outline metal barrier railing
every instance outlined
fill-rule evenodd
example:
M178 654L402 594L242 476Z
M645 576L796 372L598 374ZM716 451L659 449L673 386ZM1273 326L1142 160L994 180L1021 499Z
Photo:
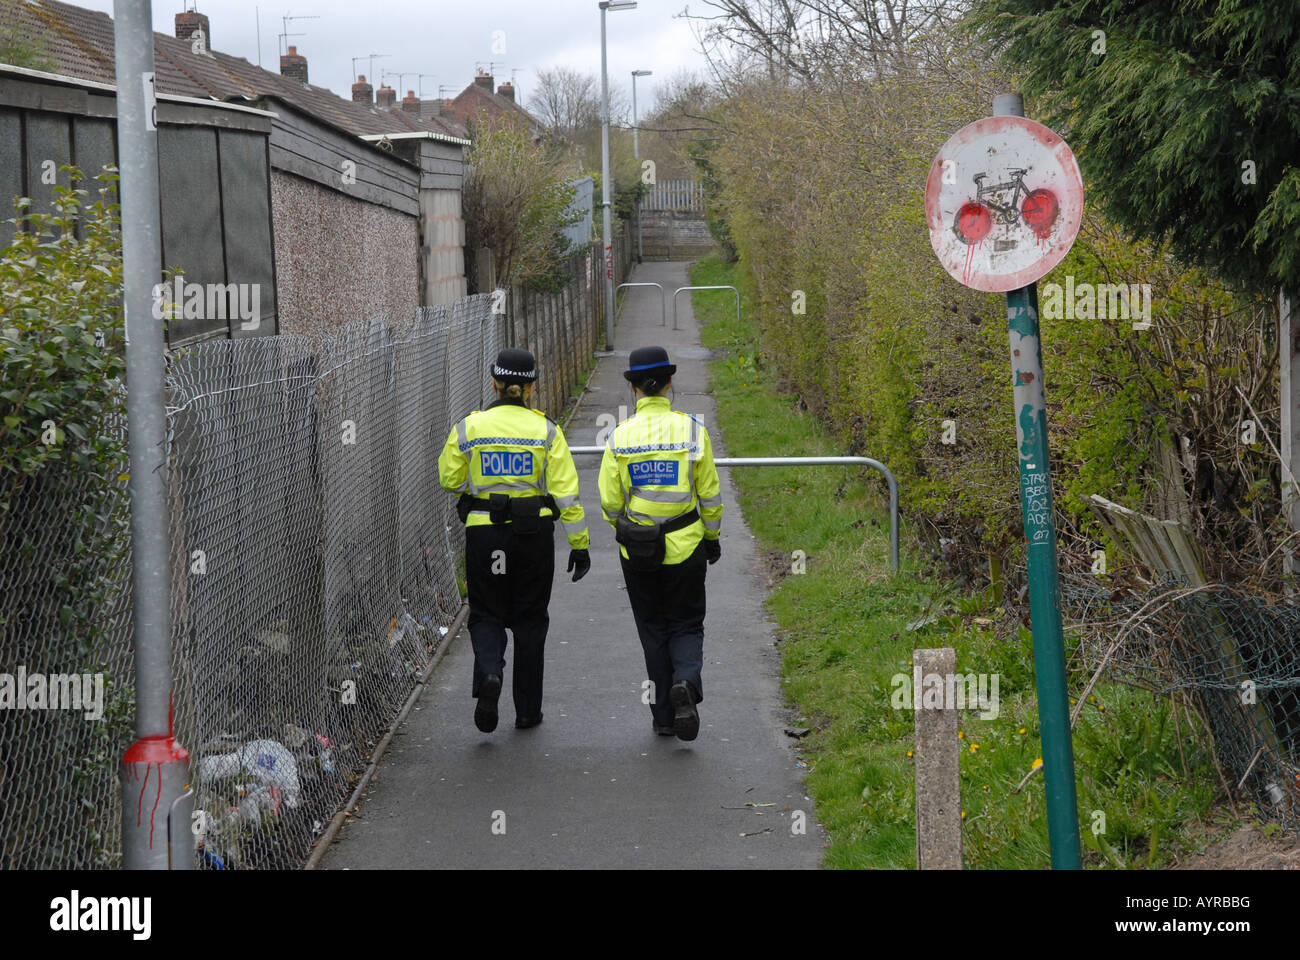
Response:
M661 326L666 326L666 310L664 289L661 284L654 282L625 282L616 286L615 291L615 297L617 298L618 291L626 287L644 287L651 286L659 288L661 303Z
M674 330L678 330L677 297L679 293L686 291L719 290L732 290L736 297L736 305L737 321L741 319L741 300L739 291L733 285L707 285L703 286L685 286L677 289L674 293L673 299L674 313Z
M716 458L714 464L719 467L760 466L775 466L779 467L858 464L870 467L882 473L888 483L890 504L890 559L891 573L897 574L899 570L899 510L897 481L889 468L879 461L872 458L855 456L829 456L819 457ZM575 455L599 455L604 453L605 447L601 446L579 447L570 447L570 452Z

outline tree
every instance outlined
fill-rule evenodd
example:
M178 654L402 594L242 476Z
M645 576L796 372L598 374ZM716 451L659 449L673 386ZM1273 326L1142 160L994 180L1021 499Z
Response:
M1161 0L1121 5L1095 0L976 0L969 25L977 36L993 44L1026 93L1038 99L1040 118L1064 133L1077 154L1090 191L1105 202L1109 216L1135 234L1158 242L1167 241L1182 261L1208 267L1229 281L1257 289L1300 286L1300 49L1300 27L1293 0Z
M540 70L537 75L536 90L529 102L530 107L539 120L556 136L570 141L577 133L600 125L600 88L598 79L590 74L584 74L564 65L555 68Z
M716 67L725 59L728 73L747 76L762 75L770 81L787 78L805 80L867 82L889 75L915 72L922 66L943 69L945 50L934 43L941 27L952 21L963 6L960 0L702 0L703 14L682 14L700 23L697 37Z
M601 119L601 86L599 76L580 72L568 67L561 66L551 69L542 69L537 74L536 91L528 103L532 111L554 135L565 141L572 141L584 134L599 130ZM628 99L622 87L611 79L609 92L611 125L625 125L630 110Z
M481 116L476 128L463 195L463 214L466 225L467 247L473 252L484 248L491 253L496 285L524 284L549 278L566 245L561 230L574 220L566 212L573 200L574 190L565 181L555 164L533 146L526 135L507 123L494 125Z

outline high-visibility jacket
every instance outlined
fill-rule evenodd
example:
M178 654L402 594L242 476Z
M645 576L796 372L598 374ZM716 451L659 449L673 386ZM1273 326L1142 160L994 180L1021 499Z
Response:
M588 549L589 537L584 511L579 501L579 482L574 462L562 430L541 412L513 401L497 401L486 410L473 412L452 427L438 462L442 488L484 499L497 492L513 497L552 495L555 499L563 527L572 549ZM474 509L467 516L466 527L491 524L489 510ZM554 516L549 506L541 508L541 517Z
M707 428L693 415L672 410L666 397L643 397L638 400L635 414L615 427L607 439L599 479L599 489L604 517L613 525L621 514L640 524L661 524L698 508L701 520L665 536L665 565L680 563L692 554L702 539L716 540L720 536L722 509L720 485ZM621 555L626 558L626 550L620 546Z

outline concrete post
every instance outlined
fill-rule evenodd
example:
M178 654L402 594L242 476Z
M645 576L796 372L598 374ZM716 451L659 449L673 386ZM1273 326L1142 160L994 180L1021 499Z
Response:
M937 676L946 690L950 688L947 679L955 674L955 653L953 648L914 649L912 695L915 724L914 768L915 772L917 860L918 869L962 869L960 781L960 742L958 738L958 712L954 704L944 700L941 709L923 709L923 693L926 678Z

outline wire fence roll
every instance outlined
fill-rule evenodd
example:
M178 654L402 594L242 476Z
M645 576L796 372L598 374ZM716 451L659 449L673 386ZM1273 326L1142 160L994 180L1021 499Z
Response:
M1183 700L1198 714L1206 734L1203 740L1228 794L1250 806L1260 818L1281 824L1288 831L1300 830L1300 608L1281 599L1222 584L1192 586L1168 576L1145 590L1114 589L1085 574L1074 574L1063 581L1062 606L1079 641L1077 652L1090 671L1103 670L1109 678Z
M277 336L205 342L170 354L167 369L174 730L190 754L197 866L210 869L301 868L333 815L346 800L461 608L459 581L464 540L452 497L439 486L437 458L455 421L491 401L489 366L499 349L513 342L541 353L539 407L555 418L588 372L602 327L598 253L586 249L570 259L565 289L543 297L516 297L507 312L494 311L490 292L425 309L396 324L382 316L356 321L325 337ZM126 464L99 475L75 472L56 462L11 490L0 513L0 676L98 676L97 710L0 709L0 869L120 867L120 757L135 735ZM99 428L124 434L124 418L115 409Z

